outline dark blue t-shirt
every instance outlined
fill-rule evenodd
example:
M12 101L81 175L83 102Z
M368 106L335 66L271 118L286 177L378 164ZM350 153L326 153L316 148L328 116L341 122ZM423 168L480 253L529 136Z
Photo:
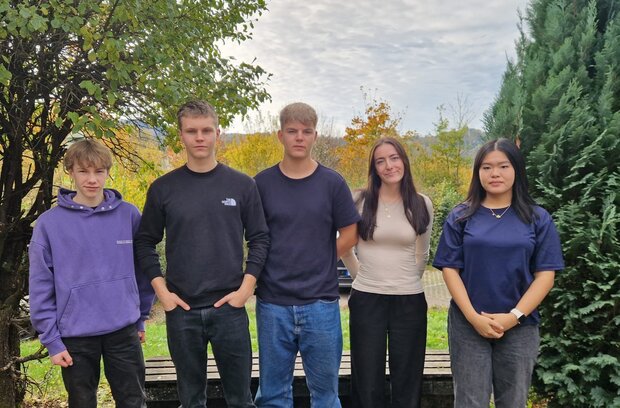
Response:
M558 233L548 212L540 207L534 206L535 220L530 224L525 224L511 207L499 220L494 216L489 209L481 206L468 220L461 222L455 221L464 213L465 205L459 205L450 213L445 222L433 264L438 269L445 267L459 269L461 278L474 308L478 313L506 313L515 307L534 279L534 273L541 271L555 271L563 269L564 265ZM539 320L539 313L535 310L527 319L524 324L537 324ZM502 213L500 208L496 213Z
M266 219L270 231L271 245L264 269L259 278L256 292L259 298L266 302L282 305L298 305L307 304L320 299L331 300L338 298L336 238L336 230L356 223L361 219L354 205L350 191L342 177L336 172L319 164L316 170L308 177L301 179L292 179L284 175L277 165L263 171L255 177L262 201Z

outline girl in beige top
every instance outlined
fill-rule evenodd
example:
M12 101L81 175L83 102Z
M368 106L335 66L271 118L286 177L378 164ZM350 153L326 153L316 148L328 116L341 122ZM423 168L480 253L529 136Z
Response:
M403 147L397 139L385 137L378 140L372 148L370 155L367 187L355 193L355 201L363 219L359 223L359 241L357 245L357 258L352 251L342 259L354 278L349 304L352 369L352 399L354 407L419 407L421 402L421 392L426 340L427 308L421 280L428 256L432 222L432 205L428 197L417 193L413 181L409 160ZM385 372L386 352L389 346L391 402L385 397Z

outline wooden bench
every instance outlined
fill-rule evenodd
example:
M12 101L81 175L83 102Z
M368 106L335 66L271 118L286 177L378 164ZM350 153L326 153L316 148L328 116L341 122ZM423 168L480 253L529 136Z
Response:
M425 362L423 386L423 407L431 408L451 408L453 404L453 389L448 350L435 350L427 349ZM147 404L148 408L162 408L175 407L179 406L176 388L176 374L174 366L169 357L156 357L146 360L146 384ZM209 355L207 367L207 395L209 408L226 407L221 382L214 359ZM309 392L306 385L301 359L297 356L294 373L293 390L295 402L295 407L310 407L309 398ZM343 407L350 407L350 388L351 360L349 351L345 351L342 356L342 360L339 374L339 394ZM258 386L258 354L254 353L253 358L252 377L251 388L254 395ZM386 370L386 393L389 394L389 366Z

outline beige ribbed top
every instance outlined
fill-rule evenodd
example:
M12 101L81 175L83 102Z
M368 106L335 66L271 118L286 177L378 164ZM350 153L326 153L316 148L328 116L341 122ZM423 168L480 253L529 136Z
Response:
M433 206L428 196L422 195L430 212L430 221L425 233L418 236L409 222L405 215L402 201L386 205L380 202L377 212L376 226L372 240L366 241L360 239L357 245L357 251L358 261L352 253L342 259L354 278L352 286L355 290L371 293L397 295L416 294L424 291L421 279L428 259L433 218Z

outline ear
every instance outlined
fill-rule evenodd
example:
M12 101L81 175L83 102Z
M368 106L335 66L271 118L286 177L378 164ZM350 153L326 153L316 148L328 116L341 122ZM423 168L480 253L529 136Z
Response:
M278 130L277 135L278 139L281 144L283 144L283 135L282 130Z

